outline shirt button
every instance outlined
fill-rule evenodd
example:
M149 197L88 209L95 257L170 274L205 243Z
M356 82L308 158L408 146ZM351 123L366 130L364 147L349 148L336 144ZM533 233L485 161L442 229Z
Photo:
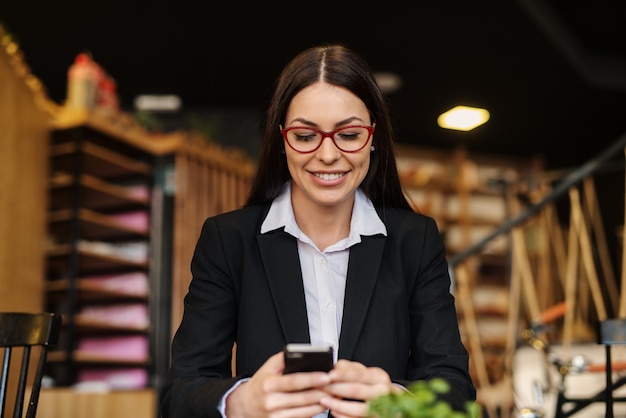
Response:
M327 263L326 259L321 259L320 258L319 263L322 266L326 266L327 264Z
M324 306L328 309L332 309L334 306L334 304L332 300L327 300L324 302Z

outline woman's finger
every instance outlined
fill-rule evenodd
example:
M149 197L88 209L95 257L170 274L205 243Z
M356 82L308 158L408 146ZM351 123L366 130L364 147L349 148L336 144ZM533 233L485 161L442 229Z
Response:
M369 405L364 402L353 400L344 400L332 397L326 397L320 400L321 405L330 410L332 416L336 418L364 417L368 416L369 409Z

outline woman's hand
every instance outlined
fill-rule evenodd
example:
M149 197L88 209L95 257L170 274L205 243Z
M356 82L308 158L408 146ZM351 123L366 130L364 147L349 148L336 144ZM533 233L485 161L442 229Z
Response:
M364 417L368 416L368 406L366 401L387 393L401 391L402 389L392 383L390 377L383 369L376 367L367 367L360 363L346 360L338 360L333 369L328 373L333 382L322 388L329 396L322 398L320 402L326 409L330 409L333 417L338 418Z
M328 409L319 402L329 394L320 389L332 382L328 373L319 372L283 374L284 366L284 356L281 352L272 356L257 371L250 380L239 385L226 399L226 415L230 418L295 418L300 417L309 418Z

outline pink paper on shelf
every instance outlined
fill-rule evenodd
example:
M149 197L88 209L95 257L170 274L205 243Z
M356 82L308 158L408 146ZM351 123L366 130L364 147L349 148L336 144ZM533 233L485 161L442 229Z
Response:
M135 211L133 212L129 212L110 215L115 221L122 225L135 230L140 231L148 231L149 227L149 217L146 211Z
M146 336L139 335L139 336L96 337L89 337L81 338L78 343L78 351L82 354L96 356L114 360L141 361L147 360L149 355L148 340Z
M148 384L148 374L146 370L141 368L127 368L123 369L86 369L79 371L77 379L79 383L96 382L102 382L112 389L138 389L146 387Z
M144 296L148 295L149 287L148 275L144 272L132 272L128 273L94 276L84 278L85 282L93 283L98 285L107 290L122 292L131 295Z
M101 305L90 305L83 308L79 311L78 316L80 319L109 325L143 329L148 327L149 323L149 318L148 309L146 305L142 303L133 303L131 304Z
M142 185L141 184L137 185L131 185L125 186L125 190L132 196L139 199L148 199L150 195L150 193L149 189L146 185Z

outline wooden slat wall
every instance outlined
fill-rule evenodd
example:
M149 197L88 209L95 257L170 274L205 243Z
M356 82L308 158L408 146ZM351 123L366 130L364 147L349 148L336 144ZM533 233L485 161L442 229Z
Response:
M191 277L190 270L191 258L204 220L208 217L241 207L246 200L254 172L254 163L238 152L226 150L214 145L205 143L191 137L188 142L179 148L175 155L176 185L174 216L172 305L172 333L176 330L182 318L184 297L187 292Z
M49 116L45 110L46 100L42 85L36 77L32 75L17 45L9 41L0 26L0 311L41 311L43 302L43 281L46 221Z
M17 45L9 40L0 25L0 311L30 311L39 312L43 310L43 282L46 221L49 117L45 109L48 103L41 83L30 71ZM18 374L13 372L9 377L9 382L6 399L15 399ZM22 350L17 348L11 361L12 370L19 370ZM13 402L8 402L7 416L13 416ZM30 364L30 376L34 375L36 363L33 359ZM34 349L34 354L38 354L39 349Z

